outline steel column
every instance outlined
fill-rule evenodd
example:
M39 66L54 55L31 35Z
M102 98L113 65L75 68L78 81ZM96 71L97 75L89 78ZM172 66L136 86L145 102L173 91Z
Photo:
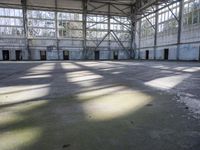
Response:
M27 15L27 0L21 0L22 9L23 13L23 26L24 30L25 42L25 49L27 50L28 54L28 60L31 60L31 52L29 48L28 32Z
M59 46L59 39L58 26L58 19L57 15L58 17L57 13L58 15L57 10L57 0L55 0L55 11L56 9L55 14L55 22L56 28L55 26L56 34L56 46L58 58L59 61L60 59L60 58L59 51L60 53Z
M139 20L139 34L138 32L139 36L139 42L138 49L139 47L138 52L138 59L140 59L140 55L141 43L141 20Z
M86 38L87 34L87 0L84 0L82 1L83 5L82 3L83 7L83 59L86 59L87 57L87 44L86 46L87 42L87 38L86 40L87 36Z
M109 55L111 52L111 42L110 37L111 39L110 32L111 34L110 26L111 28L110 23L111 23L110 20L111 19L110 16L110 6L111 6L109 2L108 7L108 34L109 32L108 39L108 45Z
M181 37L182 27L182 23L183 9L183 4L184 6L183 0L180 0L179 7L179 14L178 29L177 44L177 60L179 60L180 47L181 41Z
M135 32L136 34L135 29L135 23L136 25L134 18L135 20L135 15L132 13L134 13L133 8L133 6L131 6L131 35L130 48L130 52L131 58L133 56L133 52L135 43Z
M155 27L154 40L154 60L156 60L156 53L157 41L158 27L158 16L159 18L158 14L158 10L157 12L158 6L156 6L155 20Z

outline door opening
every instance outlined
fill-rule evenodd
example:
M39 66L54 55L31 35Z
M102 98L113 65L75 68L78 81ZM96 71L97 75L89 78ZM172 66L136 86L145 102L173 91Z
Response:
M99 51L95 51L95 60L99 60Z
M17 62L18 61L22 60L22 54L21 50L17 50L15 51L16 57Z
M63 59L65 60L69 60L69 51L65 50L64 52L63 50Z
M168 60L169 54L169 49L164 49L164 60Z
M199 62L200 60L200 45L199 47Z
M40 51L40 59L42 60L46 60L46 51Z
M114 60L118 60L118 51L115 51L113 52Z
M146 50L146 60L150 59L149 58L149 50Z
M4 62L5 61L9 60L9 50L3 50L2 52Z

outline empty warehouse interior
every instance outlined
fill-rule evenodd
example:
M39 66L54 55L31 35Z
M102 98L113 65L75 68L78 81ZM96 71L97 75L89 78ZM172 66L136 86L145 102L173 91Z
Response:
M123 1L103 1L93 0L89 1L69 0L50 0L46 1L32 0L1 0L0 5L0 17L1 21L0 28L0 33L1 37L0 42L0 60L93 60L97 59L102 60L146 59L161 60L200 60L200 24L199 0L167 0L161 1L151 0L135 1L137 0Z
M200 0L42 0L0 0L0 150L133 150L200 150L200 24Z

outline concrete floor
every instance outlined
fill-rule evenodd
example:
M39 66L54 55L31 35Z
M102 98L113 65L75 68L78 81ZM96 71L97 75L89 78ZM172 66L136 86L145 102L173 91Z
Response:
M63 149L76 150L178 150L200 150L200 63L182 62L153 62L131 61L80 62L0 62L0 150L59 150Z

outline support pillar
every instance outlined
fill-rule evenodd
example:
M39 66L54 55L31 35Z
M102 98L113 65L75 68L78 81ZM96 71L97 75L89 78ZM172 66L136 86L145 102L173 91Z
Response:
M158 14L158 10L157 12L158 8L158 4L156 7L155 20L155 27L154 40L154 60L156 60L156 53L157 45L157 41L158 27L158 16L159 18Z
M87 36L86 38L87 32L87 0L83 0L82 2L83 8L83 59L87 59L87 44L86 46L87 42L87 38L86 40Z
M108 7L108 34L109 32L108 39L108 44L109 56L111 60L111 40L110 37L111 39L110 33L111 35L111 31L110 26L111 28L110 23L110 17L111 19L110 15L111 17L110 12L110 6L111 6L109 2Z
M137 21L137 17L136 10L137 12L136 8L138 7L134 7L132 4L131 9L131 35L130 50L130 58L133 59L134 59L135 52L136 48L136 40L135 42L136 38L136 22L137 24L136 19Z
M137 47L136 42L136 29L137 31L136 27L138 16L138 8L140 8L141 2L140 0L136 0L135 4L131 6L131 38L130 53L131 59L134 59L135 57L135 52ZM139 41L140 39L141 24L141 22L139 28ZM139 46L140 48L140 44L139 42Z
M182 21L183 11L183 7L184 3L183 0L180 0L179 9L179 16L178 25L178 29L177 44L177 60L181 59L180 58L180 55L179 57L180 53L181 39L182 25Z
M25 50L27 51L28 55L28 60L31 60L31 52L29 48L28 32L27 15L27 0L21 0L22 9L23 13L23 27L24 31L25 45Z
M141 47L141 20L139 20L139 34L138 32L139 36L139 40L138 51L138 59L140 59L140 55Z
M56 34L56 44L57 54L58 60L60 60L60 56L59 51L60 53L59 44L59 39L58 26L58 20L57 16L58 18L57 7L57 0L55 0L55 23L56 27L55 28L56 32L55 30Z

